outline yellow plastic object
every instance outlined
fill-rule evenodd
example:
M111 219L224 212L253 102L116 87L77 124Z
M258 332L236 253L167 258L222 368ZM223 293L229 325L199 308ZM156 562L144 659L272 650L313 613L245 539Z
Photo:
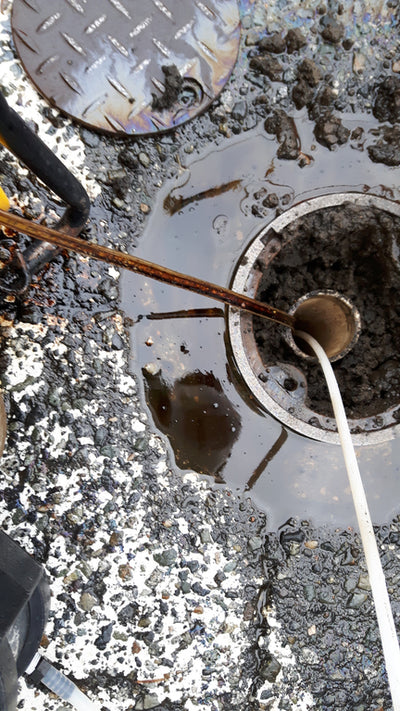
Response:
M0 209L8 211L6 210L8 210L10 206L9 201L7 196L4 192L0 186Z

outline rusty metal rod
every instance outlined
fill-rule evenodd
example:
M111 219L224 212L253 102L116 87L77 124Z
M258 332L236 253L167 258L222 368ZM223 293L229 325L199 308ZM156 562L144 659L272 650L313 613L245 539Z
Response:
M138 257L82 240L82 239L65 234L0 209L0 225L4 226L23 233L31 237L54 244L63 249L71 250L98 260L103 261L165 283L200 294L279 323L290 328L294 328L294 318L289 314L257 300L224 287L187 275L174 271Z

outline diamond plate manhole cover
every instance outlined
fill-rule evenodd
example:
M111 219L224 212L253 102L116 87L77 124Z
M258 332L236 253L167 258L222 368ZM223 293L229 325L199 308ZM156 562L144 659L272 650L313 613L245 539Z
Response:
M134 135L154 133L170 129L192 118L208 107L222 89L230 75L237 57L240 36L239 13L236 0L164 0L51 0L14 0L12 11L12 25L14 41L25 70L39 91L51 104L70 116L90 127L109 132Z

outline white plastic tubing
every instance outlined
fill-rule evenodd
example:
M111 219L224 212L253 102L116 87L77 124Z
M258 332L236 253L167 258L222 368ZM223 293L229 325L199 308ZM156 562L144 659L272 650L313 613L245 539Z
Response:
M320 362L328 387L337 424L338 431L343 452L366 560L369 577L381 638L384 656L393 705L393 711L400 711L400 650L388 593L366 497L343 404L338 385L332 367L324 350L314 338L308 334L301 331L296 331L296 335L308 343L314 351Z
M80 690L74 683L61 672L54 667L47 659L43 658L39 652L36 652L26 670L28 677L35 671L39 671L38 680L45 685L59 697L73 706L78 711L99 711L99 705L93 702L84 694Z
M78 711L99 711L99 707L94 703L84 694L80 690L76 685L61 672L49 664L49 668L41 680L41 682L45 685L58 696L69 703Z

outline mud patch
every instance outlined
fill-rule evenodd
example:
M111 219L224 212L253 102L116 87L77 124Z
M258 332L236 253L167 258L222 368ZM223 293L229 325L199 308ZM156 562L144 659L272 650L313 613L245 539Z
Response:
M361 317L361 333L357 344L343 360L335 363L334 367L348 415L354 418L373 416L395 405L400 398L399 353L400 340L399 329L400 311L397 298L400 282L398 261L400 221L398 217L372 207L366 208L350 204L323 209L302 217L292 223L278 235L283 247L267 268L260 266L264 271L256 297L287 311L302 295L315 290L336 290L351 300L359 310ZM319 366L298 359L285 340L281 330L255 316L254 323L256 342L265 365L278 362L290 363L302 369L307 379L308 387L308 403L311 408L327 416L332 414L327 391Z

